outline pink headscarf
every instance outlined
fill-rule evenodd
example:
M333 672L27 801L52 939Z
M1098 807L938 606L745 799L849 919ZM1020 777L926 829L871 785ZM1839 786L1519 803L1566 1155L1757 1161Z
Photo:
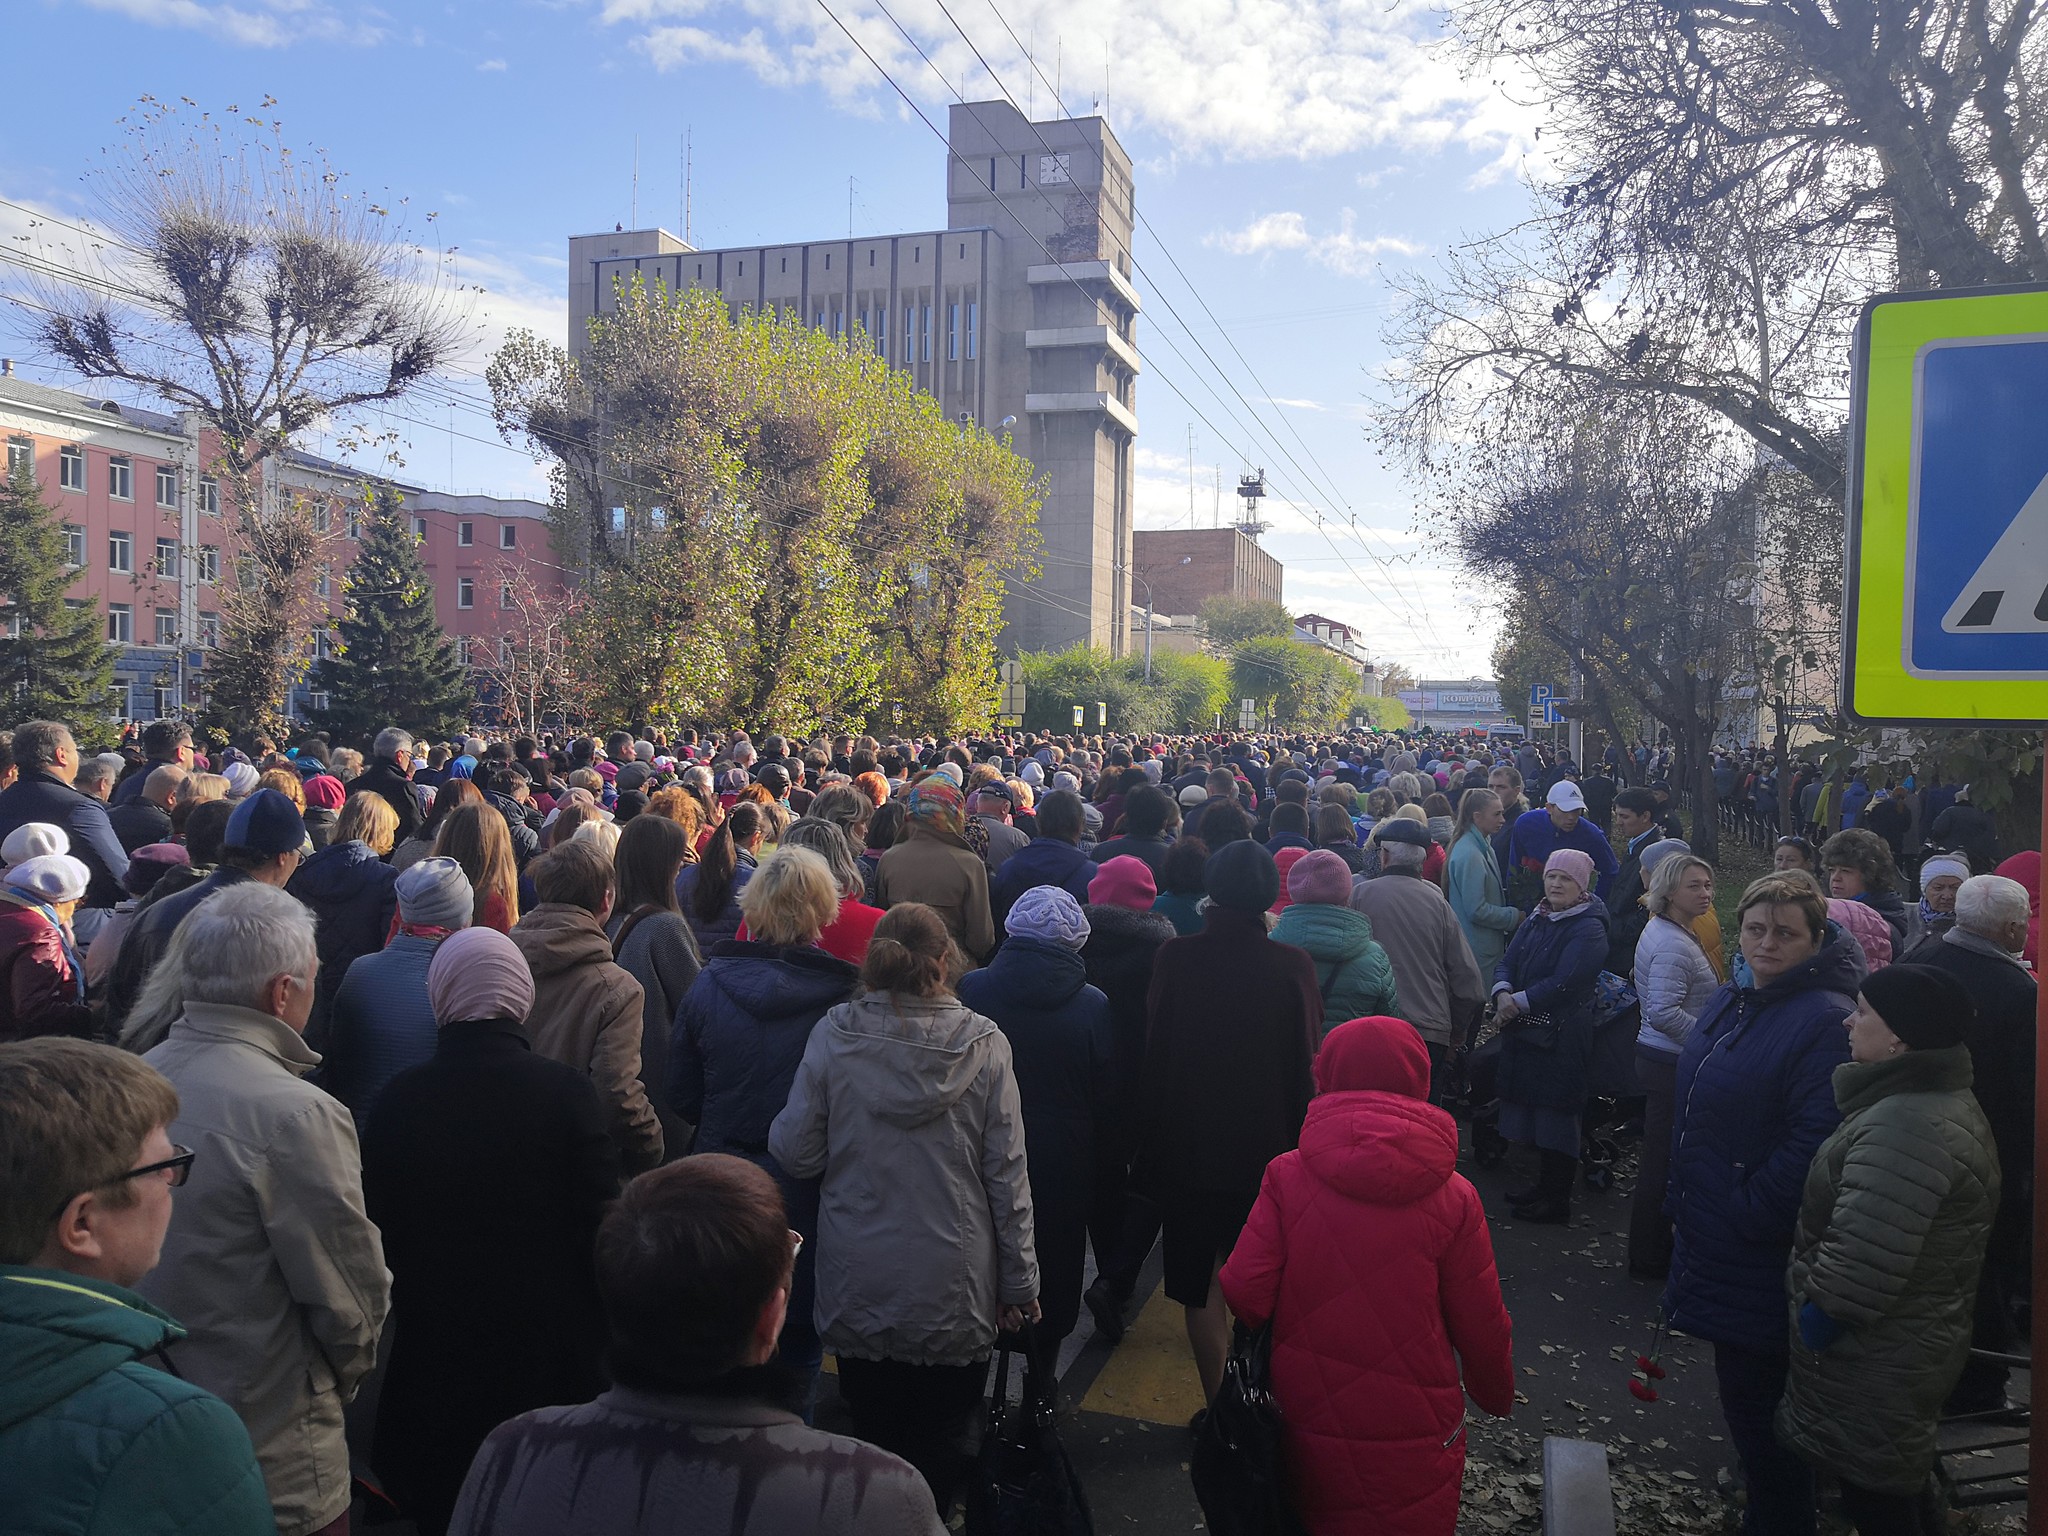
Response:
M517 946L503 934L486 927L471 927L452 934L441 942L427 973L427 991L437 1026L466 1021L509 1018L524 1023L534 1002L534 985L530 968Z

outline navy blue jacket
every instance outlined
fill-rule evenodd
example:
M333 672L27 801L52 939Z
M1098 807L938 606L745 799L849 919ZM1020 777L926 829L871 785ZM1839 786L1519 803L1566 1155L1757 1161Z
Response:
M1594 986L1609 949L1607 912L1598 900L1588 900L1569 914L1553 919L1541 907L1517 928L1496 970L1495 984L1526 995L1530 1015L1538 1017L1539 1026L1504 1030L1497 1080L1500 1099L1526 1106L1578 1112L1587 1098L1587 1067L1592 1047ZM1557 1023L1554 1042L1539 1021L1546 1018Z
M1859 973L1845 943L1831 938L1818 954L1761 990L1725 984L1714 993L1683 1047L1676 1070L1676 1116L1666 1205L1675 1222L1675 1248L1664 1305L1673 1328L1706 1340L1781 1351L1787 1347L1785 1278L1802 1191L1815 1150L1840 1122L1832 1082L1834 1069L1850 1057L1843 1021L1853 1008Z
M334 843L313 853L292 876L285 890L311 910L316 919L316 943L319 960L314 1001L305 1032L312 1049L324 1051L335 996L352 960L382 949L397 912L396 882L398 873L360 839Z
M987 967L964 976L957 991L963 1004L997 1023L1009 1042L1022 1107L1045 1327L1053 1338L1065 1337L1077 1321L1082 1285L1087 1218L1095 1190L1099 1142L1114 1107L1115 1053L1109 1002L1102 992L1088 984L1081 952L1047 941L1011 936Z
M1098 871L1095 862L1077 846L1057 838L1038 837L1009 857L989 883L991 913L996 929L1001 932L1008 912L1025 890L1042 885L1058 886L1068 891L1080 905L1088 902L1088 886Z
M84 908L113 908L128 895L122 883L129 862L127 853L113 831L106 806L47 772L26 770L14 785L0 793L0 840L24 825L37 822L55 824L68 834L71 855L84 862L92 878L80 906Z
M352 1110L360 1129L383 1089L398 1073L431 1060L436 1053L438 1029L427 994L426 976L441 940L401 932L381 951L360 957L350 964L336 993L329 1021L329 1036L315 1081Z

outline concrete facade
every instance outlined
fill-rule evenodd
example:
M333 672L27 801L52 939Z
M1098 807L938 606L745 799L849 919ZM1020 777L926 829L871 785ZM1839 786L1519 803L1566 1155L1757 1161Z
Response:
M190 414L173 416L0 375L0 436L5 436L9 472L23 462L33 469L67 537L77 571L67 601L101 608L115 659L116 712L125 718L152 719L191 711L203 698L206 658L219 636L218 585L232 579L238 543L232 498L207 468L217 451L216 435ZM448 496L398 484L433 587L439 621L462 650L496 636L500 569L527 571L545 591L563 586L548 543L549 510L543 503L478 496ZM374 478L346 465L296 453L262 466L263 495L306 499L326 524L316 594L333 622L342 616L345 576L360 546L362 509ZM302 685L292 692L295 712L324 703ZM318 628L313 635L315 660L326 655L331 629Z
M572 237L569 242L570 352L584 350L590 320L612 307L619 287L633 278L718 291L732 312L781 308L902 368L954 418L1007 434L1045 478L1039 580L1011 583L1005 599L1005 650L1059 649L1086 641L1121 653L1128 648L1137 358L1133 335L1140 301L1129 279L1133 216L1131 162L1100 117L1032 123L1005 102L980 102L950 109L946 228L903 234L699 251L660 228Z
M1155 612L1180 615L1198 614L1204 602L1216 596L1282 602L1284 571L1280 562L1237 528L1140 530L1134 535L1132 568L1142 580L1133 590L1134 601L1143 604L1146 581L1152 586Z

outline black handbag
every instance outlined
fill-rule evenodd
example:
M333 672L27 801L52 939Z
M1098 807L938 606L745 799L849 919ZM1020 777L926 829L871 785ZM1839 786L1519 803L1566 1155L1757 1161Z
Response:
M1287 1500L1282 1419L1270 1388L1271 1322L1253 1332L1238 1323L1220 1387L1198 1430L1190 1462L1191 1479L1209 1531L1215 1536L1293 1536L1301 1530Z
M1028 1325L1021 1335L1007 1335L998 1340L998 1361L988 1419L981 1446L975 1480L967 1502L966 1530L973 1536L1093 1536L1094 1526L1082 1486L1055 1428L1056 1362L1035 1328ZM1022 1354L1025 1360L1022 1399L1014 1405L1007 1399L1011 1355Z

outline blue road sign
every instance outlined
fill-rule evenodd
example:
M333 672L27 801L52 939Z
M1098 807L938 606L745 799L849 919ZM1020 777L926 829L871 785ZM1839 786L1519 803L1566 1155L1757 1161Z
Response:
M1554 691L1550 685L1538 684L1532 684L1530 688L1529 706L1532 711L1543 709L1546 701L1552 697Z
M1548 726L1562 724L1565 718L1562 709L1562 701L1547 697L1541 703L1541 724Z
M2048 431L2042 427L2042 402L2048 399L2048 334L1942 338L1922 345L1916 363L1910 470L1903 663L1908 675L1925 678L2048 677Z

